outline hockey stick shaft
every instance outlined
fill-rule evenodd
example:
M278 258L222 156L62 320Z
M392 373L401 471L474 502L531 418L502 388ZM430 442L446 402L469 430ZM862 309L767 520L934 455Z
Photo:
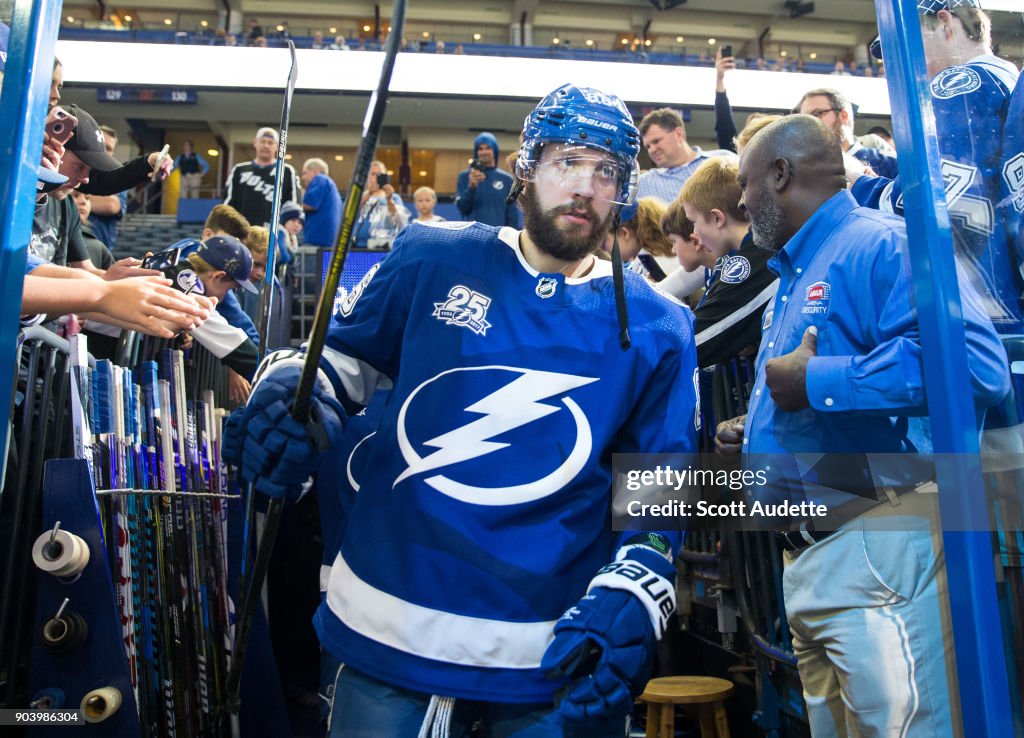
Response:
M277 246L279 238L279 222L281 201L283 189L283 177L292 100L298 72L295 45L289 38L288 43L291 61L282 108L281 123L275 169L275 176L266 266L262 290L259 301L259 344L257 348L257 364L266 356L273 305L274 283L276 271ZM243 535L240 580L244 590L248 556L249 534L254 525L254 496L252 486L248 485L243 521L244 528Z
M266 270L259 306L260 313L258 361L266 355L273 302L273 289L276 271L280 213L283 188L283 180L289 123L293 95L298 73L296 50L293 42L288 40L291 64L286 86L282 110L276 166Z
M308 422L316 373L325 343L335 295L353 234L353 230L386 109L390 82L403 30L407 0L393 0L391 31L388 38L377 89L371 96L364 124L362 140L356 160L343 214L338 243L331 260L316 312L304 364L291 413L299 422ZM246 583L237 621L236 641L228 674L226 706L230 713L237 714L239 689L252 620L268 567L283 509L283 499L275 498L270 501L265 526L251 574Z
M360 207L368 173L372 163L386 110L390 82L404 25L407 0L394 0L391 21L392 30L388 37L379 83L369 102L368 113L364 121L362 141L356 160L345 206L337 244L331 259L317 307L300 379L292 409L292 415L301 422L308 421L313 390L331 319L335 296L354 235L354 227Z

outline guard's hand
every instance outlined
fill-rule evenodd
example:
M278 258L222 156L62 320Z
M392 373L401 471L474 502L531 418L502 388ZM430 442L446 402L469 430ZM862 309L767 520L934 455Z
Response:
M719 423L716 429L715 445L717 453L724 456L738 455L742 450L746 414Z
M810 359L817 355L817 327L811 326L805 332L799 346L789 354L767 361L765 369L766 375L766 383L772 398L780 409L787 412L796 412L809 406L806 385L807 366Z

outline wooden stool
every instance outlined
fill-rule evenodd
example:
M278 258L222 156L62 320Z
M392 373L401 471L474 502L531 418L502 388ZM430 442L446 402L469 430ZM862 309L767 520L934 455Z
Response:
M639 699L648 704L647 715L646 738L674 738L674 705L696 705L701 738L731 738L723 701L733 692L733 684L729 681L713 677L691 676L673 676L651 679Z

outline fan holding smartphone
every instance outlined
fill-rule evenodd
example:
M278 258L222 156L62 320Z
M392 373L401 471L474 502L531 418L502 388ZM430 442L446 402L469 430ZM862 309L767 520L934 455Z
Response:
M371 165L363 199L355 228L355 247L379 250L388 250L400 231L408 224L410 216L399 195L395 193L386 165L380 161L374 161Z
M49 192L66 183L68 178L58 172L65 145L71 137L78 123L78 119L59 106L55 106L49 111L45 124L45 131L43 153L40 165L36 168L40 192Z

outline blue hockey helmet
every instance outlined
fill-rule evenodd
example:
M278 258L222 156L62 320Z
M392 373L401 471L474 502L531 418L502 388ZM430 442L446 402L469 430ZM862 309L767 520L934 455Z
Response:
M562 143L603 152L612 156L618 164L618 187L613 202L628 204L635 199L639 169L637 161L641 143L641 137L627 108L620 98L592 88L566 84L547 95L527 116L524 122L521 145L515 165L515 176L522 181L535 180L544 145L551 143Z

